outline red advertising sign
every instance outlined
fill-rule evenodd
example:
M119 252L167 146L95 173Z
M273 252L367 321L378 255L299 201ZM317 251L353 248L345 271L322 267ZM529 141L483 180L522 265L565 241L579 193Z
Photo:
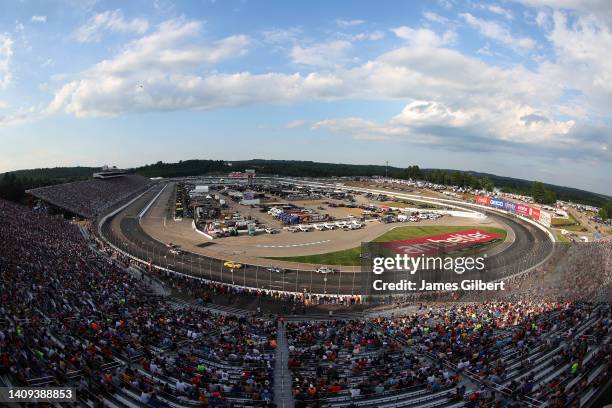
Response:
M400 254L405 254L411 256L428 255L443 252L447 252L467 248L473 245L491 241L500 238L501 235L487 232L475 229L469 229L447 234L438 235L408 240L401 240L384 243L383 246Z
M490 204L490 197L488 196L477 196L476 198L476 202L477 204L488 205Z
M530 207L523 204L517 204L516 207L516 213L521 214L519 215L524 215L528 216L530 213Z
M530 208L530 216L535 219L538 220L540 219L540 210L536 208Z

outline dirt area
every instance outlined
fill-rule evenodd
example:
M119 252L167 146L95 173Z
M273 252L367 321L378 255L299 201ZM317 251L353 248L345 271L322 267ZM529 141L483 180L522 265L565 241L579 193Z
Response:
M415 223L394 223L386 224L376 220L366 222L364 228L357 230L333 230L302 232L291 232L284 230L277 234L262 234L255 236L244 235L211 240L193 230L191 219L176 221L167 216L168 197L172 189L167 189L152 206L148 213L141 219L141 226L148 235L163 243L171 242L180 245L184 250L212 257L257 265L270 265L270 260L261 258L274 257L286 257L318 254L354 248L362 242L369 242L395 227L430 225L442 225L455 226L476 225L500 227L509 232L508 240L512 240L511 229L488 218L481 219L445 216L437 220L426 220ZM326 213L337 219L347 219L349 214L360 215L361 209L341 207L332 208L327 205L322 204L323 200L302 200L294 202L321 213ZM226 199L231 211L236 211L278 229L284 227L280 222L257 207L244 206ZM363 196L355 197L359 203L371 203ZM278 261L273 263L283 267L296 266ZM325 207L318 211L317 207ZM332 202L338 200L324 200Z
M274 235L264 234L251 237L247 236L229 237L211 241L196 232L192 228L190 219L177 222L163 218L145 216L140 224L146 233L163 243L172 242L179 245L184 249L188 251L218 258L253 264L263 264L270 263L258 258L265 257L281 257L317 254L353 248L363 242L371 241L394 227L414 225L472 225L495 226L510 230L505 225L501 225L488 219L481 220L456 217L444 217L438 220L429 220L416 223L398 223L386 224L376 221L367 222L364 228L352 231L338 230L299 232L293 233L286 231ZM202 246L203 242L210 245Z
M343 207L339 207L334 209L337 211L360 217L362 216L364 210L359 208L351 208Z

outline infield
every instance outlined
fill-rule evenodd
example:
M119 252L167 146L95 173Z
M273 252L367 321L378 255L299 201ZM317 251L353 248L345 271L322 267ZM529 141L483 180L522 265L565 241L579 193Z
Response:
M504 229L492 227L474 226L407 226L397 227L386 232L374 240L376 242L386 242L419 238L441 234L451 233L469 229L478 229L487 232L498 234L503 238L490 243L485 247L489 248L501 242L505 241L507 233ZM361 262L360 256L361 250L360 246L349 249L318 254L300 256L280 257L265 257L271 259L290 262L352 266L358 266Z

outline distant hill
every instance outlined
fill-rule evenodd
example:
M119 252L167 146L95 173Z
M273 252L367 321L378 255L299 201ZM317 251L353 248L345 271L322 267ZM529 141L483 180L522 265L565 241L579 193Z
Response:
M387 175L391 177L399 177L405 174L405 169L396 167L379 165L362 165L331 163L324 163L309 161L276 160L253 159L234 161L212 160L186 160L175 163L167 163L159 162L133 169L136 173L149 177L180 177L219 173L249 169L254 169L260 174L277 175L299 177L327 177L336 176L345 177ZM49 183L55 183L90 178L94 172L102 170L98 167L57 167L15 171L10 173L21 179L35 180L37 185ZM434 172L439 171L449 174L459 172L480 179L488 178L498 187L504 191L529 194L533 181L502 176L486 173L471 171L461 171L449 169L421 169L424 178L428 179ZM556 193L558 199L591 205L600 206L610 201L612 197L579 189L549 184L545 184L545 188Z
M585 204L599 206L611 200L612 197L603 194L595 193L575 188L543 183L545 188L556 193L559 200L568 201ZM505 191L509 191L529 195L533 181L502 176L485 173L470 171L464 173L466 173L480 178L485 177L489 177L494 183L498 187Z
M101 167L78 167L66 167L44 168L29 169L25 170L20 170L9 172L20 178L45 179L53 179L57 180L91 178L93 173L101 170Z
M385 175L385 166L379 165L360 165L348 164L324 163L309 161L274 160L252 159L254 160L231 161L233 171L240 171L246 169L256 169L258 173L301 177L328 177L337 176L341 177ZM404 169L393 167L387 167L388 176L401 172Z

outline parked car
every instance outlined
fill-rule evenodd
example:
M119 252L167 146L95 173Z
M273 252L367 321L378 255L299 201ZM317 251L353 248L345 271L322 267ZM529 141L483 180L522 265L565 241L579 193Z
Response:
M293 226L292 227L288 227L287 230L290 232L298 232L300 231L297 227Z
M279 231L275 229L271 228L266 228L265 231L268 234L274 234L279 233Z

